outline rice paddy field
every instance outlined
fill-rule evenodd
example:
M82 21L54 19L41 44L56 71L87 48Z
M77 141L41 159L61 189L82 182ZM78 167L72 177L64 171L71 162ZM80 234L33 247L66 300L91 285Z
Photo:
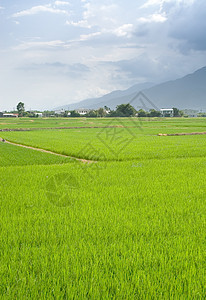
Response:
M0 298L5 299L205 299L206 291L206 150L206 135L172 136L158 136L159 133L205 132L206 119L162 119L149 120L127 119L40 119L31 121L27 119L9 120L0 119L1 128L28 128L39 129L28 131L0 131L0 137L14 143L51 151L68 156L64 157L0 142ZM77 127L64 129L54 129L57 127ZM79 126L81 121L90 125ZM83 161L74 160L75 156Z

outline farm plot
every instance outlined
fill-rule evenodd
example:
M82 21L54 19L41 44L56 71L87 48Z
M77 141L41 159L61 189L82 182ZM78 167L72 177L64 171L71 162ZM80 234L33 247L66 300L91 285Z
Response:
M158 136L151 133L151 129L145 130L141 130L137 128L121 128L81 129L59 130L48 130L24 132L2 132L1 136L13 142L44 149L63 154L74 157L92 160L109 161L116 161L142 159L151 159L155 158L159 159L175 157L173 158L190 157L204 157L206 154L206 140L205 136L186 136L182 137L176 136ZM157 128L155 132L159 132Z
M79 163L47 166L0 167L0 266L0 275L1 279L0 292L1 297L7 299L133 299L203 299L205 295L205 212L205 197L206 187L205 176L206 158L189 158L183 159L147 160L143 161L98 163L98 171L90 165L83 165Z
M79 128L88 127L92 128L95 127L118 126L138 127L137 128L141 127L145 129L148 129L155 134L162 133L184 132L199 131L206 131L206 125L205 118L194 118L190 119L174 118L86 118L80 117L82 118L37 118L33 119L25 118L0 118L0 130L5 129L33 129L46 128L73 127L81 127Z
M40 165L61 164L70 162L71 160L70 158L62 157L46 153L38 152L34 150L27 149L12 145L5 143L0 142L0 166L12 166L19 165L17 166L28 165Z
M90 129L46 130L23 132L1 132L1 137L18 143L41 148L68 155L95 160L93 163L85 163L0 142L0 298L5 299L204 299L206 292L205 280L206 216L205 196L206 192L206 136L156 136L160 132L176 132L179 125L179 132L187 131L205 131L204 124L188 120L165 120L146 121L142 129L122 126L122 122L132 122L124 120L115 120L117 127L112 129L94 128Z

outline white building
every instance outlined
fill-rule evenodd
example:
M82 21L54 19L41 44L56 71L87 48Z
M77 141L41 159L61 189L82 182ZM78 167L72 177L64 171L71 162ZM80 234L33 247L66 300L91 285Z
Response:
M65 113L65 110L63 109L59 110L57 110L56 109L55 114L60 115Z
M85 115L90 112L90 109L76 109L75 112L80 114L81 115Z
M160 109L160 110L162 117L173 117L174 113L173 109Z
M43 113L37 113L36 111L35 116L42 117L43 117Z
M18 117L18 114L8 113L3 113L3 117L10 117L10 118L14 117Z

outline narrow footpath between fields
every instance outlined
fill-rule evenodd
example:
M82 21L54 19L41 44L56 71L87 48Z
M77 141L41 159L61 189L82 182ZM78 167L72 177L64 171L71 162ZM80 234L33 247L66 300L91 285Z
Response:
M84 159L79 158L71 156L65 155L58 153L47 150L40 148L39 148L28 146L25 145L12 142L9 141L4 139L0 138L0 142L2 142L16 146L17 146L29 149L38 151L51 154L53 155L57 155L58 156L70 158L81 162L84 163L95 163L98 161L95 161Z

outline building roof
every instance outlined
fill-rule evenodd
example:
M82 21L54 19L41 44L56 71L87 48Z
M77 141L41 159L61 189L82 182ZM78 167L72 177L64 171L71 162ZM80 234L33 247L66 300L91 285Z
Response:
M167 109L160 109L160 111L173 111L173 109L169 108Z

